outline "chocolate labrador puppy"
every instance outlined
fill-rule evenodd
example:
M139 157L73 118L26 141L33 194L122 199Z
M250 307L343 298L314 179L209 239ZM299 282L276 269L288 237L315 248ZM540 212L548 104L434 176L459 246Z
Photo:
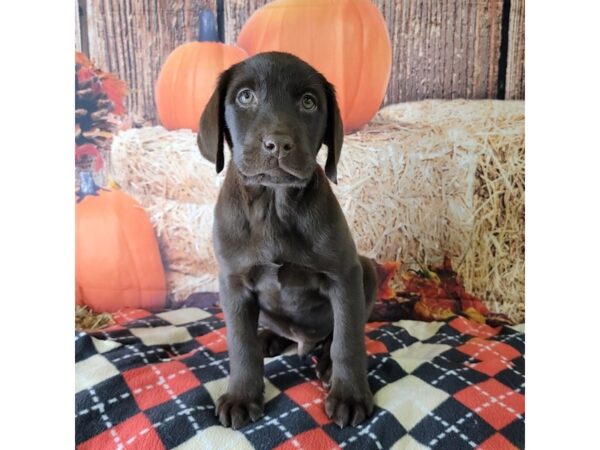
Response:
M343 128L333 86L308 64L291 54L273 52L259 54L233 66L222 74L201 118L198 144L202 155L215 164L218 173L224 168L224 138L233 152L216 205L213 234L215 251L219 265L220 298L227 326L227 338L230 360L230 378L227 392L218 399L216 412L222 425L238 428L263 415L263 356L275 356L294 340L301 355L316 347L321 349L316 372L330 389L325 404L326 413L341 427L360 423L372 413L373 401L367 378L364 326L375 299L377 277L373 263L358 254L347 223L327 179L336 182L336 167L343 142ZM317 165L316 156L322 144L327 146L325 169Z

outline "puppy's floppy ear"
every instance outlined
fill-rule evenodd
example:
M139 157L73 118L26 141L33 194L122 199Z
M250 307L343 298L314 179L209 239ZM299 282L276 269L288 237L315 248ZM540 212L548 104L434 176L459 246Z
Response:
M201 153L206 159L216 164L216 173L221 172L224 166L224 159L223 138L225 134L230 147L231 143L229 136L229 132L226 126L224 112L225 108L224 103L230 77L230 72L229 70L222 73L218 80L217 85L206 106L200 119L197 143Z
M327 156L325 166L325 171L326 175L332 182L337 184L337 163L339 159L343 142L344 134L343 125L339 109L336 98L335 89L331 83L324 81L327 100L327 109L328 113L326 129L324 135L323 142L328 148Z

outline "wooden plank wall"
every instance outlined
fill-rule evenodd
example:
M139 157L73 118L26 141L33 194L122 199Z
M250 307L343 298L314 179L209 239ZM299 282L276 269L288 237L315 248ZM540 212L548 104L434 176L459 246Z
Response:
M506 99L524 99L525 95L525 79L524 75L525 65L525 23L524 19L525 15L525 0L510 0L509 24L506 77Z
M80 14L80 8L78 3L76 0L75 5L75 49L76 51L80 51L82 50L81 39L81 22L80 18L82 14L81 12Z
M392 103L398 100L409 101L431 98L493 98L497 95L498 63L501 34L502 0L479 1L467 0L432 1L413 1L375 0L386 20L393 45L393 60L391 78L385 102Z
M126 101L128 109L150 123L157 123L154 101L154 85L162 64L170 52L179 45L195 38L198 21L198 12L202 7L216 11L216 0L84 0L87 11L86 21L88 32L88 55L102 69L117 73L126 81L129 88L129 94Z
M392 43L393 60L391 77L384 104L432 98L491 98L524 99L524 0L373 0L385 18ZM180 44L194 39L196 33L198 12L202 6L216 12L218 0L78 0L80 30L76 30L76 48L81 48L103 69L116 72L129 84L131 93L127 101L130 111L152 123L157 123L154 102L154 84L161 66L169 52ZM250 15L270 0L223 0L222 19L224 42L234 43L241 28Z

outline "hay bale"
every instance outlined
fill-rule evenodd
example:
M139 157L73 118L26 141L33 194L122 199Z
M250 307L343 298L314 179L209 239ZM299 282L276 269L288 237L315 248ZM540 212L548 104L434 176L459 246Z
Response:
M427 101L394 105L383 108L364 130L346 137L338 170L339 182L334 188L361 253L380 259L395 259L410 266L418 262L432 264L440 263L445 252L451 256L468 289L486 300L491 308L521 322L524 312L524 121L523 101L476 101L454 100L450 101ZM193 132L184 130L170 133L159 127L128 130L115 138L112 151L112 176L125 190L133 195L150 213L170 269L177 272L177 299L196 286L216 286L216 266L211 243L212 209L224 175L215 176L214 167L199 155ZM321 151L318 161L323 162L325 152Z
M123 190L137 196L146 196L199 204L216 202L218 190L224 178L223 174L216 176L215 166L201 156L196 143L196 134L188 130L170 132L160 126L132 129L119 133L113 140L111 151L111 177L120 184Z
M154 225L158 236L162 254L166 256L165 265L167 269L197 275L207 273L216 275L215 260L211 236L213 221L214 202L201 204L192 202L171 200L156 196L139 195L135 198L146 208L151 221Z
M198 292L214 292L218 291L218 282L216 278L216 266L213 262L213 266L210 272L200 272L195 275L175 270L171 270L167 271L167 284L169 288L169 299L172 304L178 304L183 302L192 294Z
M339 171L348 176L335 188L360 250L372 257L397 260L412 265L417 261L433 264L441 263L445 251L452 256L468 290L484 298L492 309L507 314L516 321L524 320L524 105L522 101L477 101L456 100L452 101L427 101L394 105L384 108L364 130L346 138Z
M110 313L101 313L95 312L87 306L75 305L75 329L81 331L86 331L86 332L99 330L115 323Z

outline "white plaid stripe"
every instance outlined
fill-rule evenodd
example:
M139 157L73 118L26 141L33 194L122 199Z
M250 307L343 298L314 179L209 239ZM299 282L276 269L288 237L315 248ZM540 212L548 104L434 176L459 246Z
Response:
M456 369L452 369L448 367L444 368L429 361L433 365L443 373L438 378L429 384L435 385L440 381L441 381L448 376L453 375L462 380L466 380L457 373L463 371L476 370L468 366L463 367ZM515 374L524 379L524 374L518 371L510 361L490 348L486 348L501 358L504 362L508 363L507 368L511 370ZM502 336L490 342L499 342L506 343L507 340L515 338L519 340L521 339L515 335L508 335L506 336ZM465 363L475 363L481 361L476 361L477 357L481 352L478 352L473 356L460 352L468 358ZM457 362L452 361L442 354L437 357L454 364ZM487 347L477 342L470 342L484 348ZM468 385L473 385L470 381ZM465 343L461 343L461 345Z
M456 421L456 423L451 425L446 421L437 415L431 412L427 415L440 423L447 428L440 433L433 439L428 443L428 446L433 447L450 432L454 432L462 439L466 442L473 448L475 448L477 444L474 442L467 436L458 429L455 425L462 425L462 423L474 415L474 413L470 412Z
M384 327L378 327L380 328L375 328L371 330L367 331L367 333L370 333L378 331L382 332L390 337L398 343L403 347L405 347L412 344L411 342L407 344L404 340L400 339L397 335L388 330L383 328ZM412 337L408 331L404 330L407 334Z
M186 367L168 375L166 379L170 381L180 375L191 372L195 370L203 369L217 364L217 362L212 362L210 363L204 364L196 366ZM134 389L131 393L135 395L145 390L147 391L155 388L161 385L159 383L157 379L157 382L153 384L149 384L143 387ZM127 392L117 396L113 397L105 401L107 402L105 403L112 404L117 402L128 398L131 394ZM78 412L75 417L83 416L91 411L89 409L85 409ZM228 360L230 358L224 358L221 362ZM93 407L90 409L94 409Z
M265 415L263 420L266 422L260 423L248 430L243 433L249 435L266 427L272 425L271 421L278 421L287 417L287 416L299 411L303 411L304 409L314 405L320 404L324 401L320 398L317 398L312 401L296 406L285 412L275 417L271 417L270 415Z
M124 448L121 438L117 432L105 411L104 403L99 401L95 391L93 388L87 388L89 393L98 409L104 424L107 430L109 430L114 442L116 446L116 450L120 450Z
M476 447L476 444L457 428L456 425L460 426L466 420L472 417L475 412L478 413L495 403L497 403L511 413L517 418L522 420L523 416L501 401L510 396L522 390L524 383L518 388L496 398L487 392L478 385L461 376L459 372L474 370L467 366L467 367L456 369L451 369L439 365L432 361L428 362L442 372L440 376L429 384L435 385L448 376L455 376L469 386L473 386L479 392L491 400L479 406L474 411L470 411L462 417L457 420L454 424L450 424L443 419L432 412L428 415L441 423L447 428L445 430L429 442L428 446L434 446L450 432L454 432L464 440L472 447ZM504 342L507 340L515 338L520 339L517 335L509 335L505 336L501 336L490 342ZM450 363L455 363L443 355L439 355L439 358ZM524 379L524 375L512 367L511 369L514 373L520 376ZM488 349L498 356L503 356L488 348ZM475 356L469 358L469 360L474 360ZM506 358L502 358L507 362Z
M366 434L374 442L378 449L382 449L383 447L380 441L378 440L376 435L370 431L371 426L372 426L384 415L389 412L386 410L382 410L370 419L369 423L366 426L361 424L357 425L358 430L357 434L351 436L338 445L342 448L345 448L348 444L354 442L358 437Z
M457 370L453 370L449 371L441 366L437 364L432 361L429 362L439 370L443 372L447 372L450 376L450 372L459 379L470 386L475 388L475 389L486 397L492 399L490 404L497 403L508 411L515 415L516 418L523 419L522 415L518 414L515 410L510 407L502 402L497 400L493 401L494 397L479 386L479 383L474 383L459 374ZM441 354L439 357L449 362L453 362L446 357ZM515 389L515 393L519 392L524 386L524 382L519 388ZM435 385L435 381L429 384ZM438 380L442 378L443 377L438 377Z
M313 405L317 405L322 403L322 398L317 398L312 401L291 409L274 418L268 415L264 416L265 423L258 425L250 430L246 431L245 434L251 434L267 426L275 424L281 430L282 430L289 440L292 436L278 420L298 411L303 410ZM279 361L286 366L289 370L270 375L268 379L288 373L295 373L300 377L314 386L321 392L326 394L327 392L318 380L310 379L299 371L303 370L312 366L307 366L293 367L283 358ZM348 438L345 444L339 446L343 447L357 439L358 436L366 434L373 440L379 449L383 448L376 435L369 431L370 427L376 423L380 416L386 413L385 409L379 413L365 429L362 425L358 425L359 432L353 437ZM295 440L292 442L294 446L300 448L300 444Z
M200 406L190 407L180 411L176 413L166 417L160 421L155 423L151 427L147 427L141 430L134 436L133 436L124 443L129 446L133 444L137 438L147 433L153 428L155 429L173 420L178 416L187 415L189 416L193 411L202 411L215 409L213 405L207 405L205 406Z
M468 335L464 334L456 335L452 335L445 333L436 333L438 334L434 335L436 338L441 336L443 338L440 340L436 339L436 344L442 344L447 340L451 342L447 345L450 345L454 347L456 346L464 343L464 337Z
M290 372L294 372L300 377L315 387L323 393L327 393L327 392L319 381L309 378L305 375L301 373L299 368L290 366L290 365L285 358L281 358L280 362L288 368ZM311 366L302 366L306 368Z
M321 404L323 399L317 398L313 400L313 401L296 406L276 417L271 417L270 415L266 415L262 418L263 423L257 425L251 429L243 432L248 435L267 427L273 425L282 431L288 440L293 437L293 436L279 420L282 419L299 411L303 411L310 406ZM293 438L292 443L295 447L300 449L302 448L299 442Z
M173 401L174 400L178 407L183 410L189 409L185 403L176 395L170 387L160 370L154 363L150 363L147 358L143 357L142 358L148 367L149 366L155 374L159 380L157 384L162 386ZM188 413L186 414L188 419L192 425L195 431L199 431L200 428L194 417Z
M301 408L295 408L287 413L282 414L277 418L272 418L268 415L265 415L263 419L265 423L245 434L250 434L255 431L261 428L273 425L277 427L285 436L288 440L294 437L294 436L284 425L280 423L278 419L286 417L290 413L295 412ZM291 442L297 449L302 449L300 444L295 437Z
M304 365L302 366L295 367L290 369L290 368L287 369L273 374L269 374L267 377L268 381L279 376L293 372L305 370L313 366ZM287 367L291 367L288 364Z
M219 360L215 359L210 353L204 346L198 347L198 351L202 354L218 367L225 377L229 375L227 371L223 367L222 363L225 359ZM201 322L205 325L213 332L217 331L213 324L208 321L206 322ZM171 345L174 354L181 356L173 346ZM220 332L217 332L218 335L221 336Z
M427 415L440 423L447 428L427 444L431 447L434 446L450 432L454 432L462 439L474 448L478 445L456 427L461 425L475 414L490 406L495 403L497 403L515 416L514 418L523 419L522 415L518 414L514 409L504 404L501 400L520 391L524 387L524 383L518 388L496 398L475 384L458 374L458 371L468 370L472 370L467 367L463 369L452 370L448 370L430 361L433 366L444 372L438 379L430 383L433 385L448 375L453 375L469 385L474 387L480 392L491 400L478 407L474 410L467 413L455 421L454 425L449 423L431 411ZM449 362L453 362L441 354L439 357Z
M386 385L388 382L380 377L377 373L377 372L388 360L393 359L388 356L383 356L385 357L381 357L381 360L377 366L367 373L367 378L372 377L376 379L384 385ZM378 356L373 358L378 359Z
M114 363L115 363L129 359L135 357L140 357L140 355L146 356L156 354L159 361L164 362L170 361L173 359L169 357L163 358L157 355L161 353L168 354L168 353L163 347L159 347L147 349L138 348L135 344L130 344L125 347L129 348L134 348L138 351L132 353L128 353L124 355L114 359L109 360Z
M515 369L514 365L511 361L501 354L494 350L494 343L506 343L506 339L507 340L514 337L510 335L508 336L493 340L485 340L491 344L489 345L483 344L482 342L474 341L468 341L468 343L476 346L480 348L480 350L474 354L469 356L469 360L473 360L468 362L480 362L475 360L486 350L490 352L499 358L501 362L505 363L506 367L514 373L520 377L524 377L524 374Z

